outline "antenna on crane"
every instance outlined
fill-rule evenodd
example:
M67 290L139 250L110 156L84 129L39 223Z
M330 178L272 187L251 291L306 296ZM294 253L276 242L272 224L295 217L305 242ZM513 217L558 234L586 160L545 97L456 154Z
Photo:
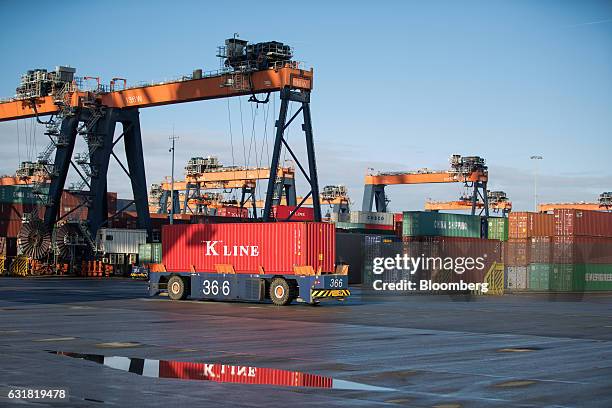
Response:
M175 146L175 142L180 138L177 136L175 136L174 125L173 126L172 134L169 138L172 144L169 150L172 154L171 169L171 209L169 217L169 224L173 224L174 219L175 207L175 197L174 180Z

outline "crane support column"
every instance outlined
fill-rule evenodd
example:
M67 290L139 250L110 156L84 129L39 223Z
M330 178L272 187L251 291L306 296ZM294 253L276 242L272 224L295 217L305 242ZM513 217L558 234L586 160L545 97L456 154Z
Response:
M270 221L273 202L279 165L281 149L283 144L307 180L310 186L310 191L309 195L312 195L314 211L314 221L321 221L321 213L315 153L310 108L310 92L306 91L292 91L287 87L282 89L280 93L281 105L279 114L279 118L276 122L276 133L265 202L263 217L264 222ZM286 141L283 137L285 130L300 113L302 113L304 122L302 128L305 134L307 154L308 158L308 173L304 168ZM301 104L300 108L287 122L287 114L289 102L296 102Z
M117 117L117 113L115 109L109 109L105 111L104 116L100 117L91 129L87 129L86 139L88 144L89 156L89 163L91 170L90 190L89 193L91 200L88 211L89 229L93 239L102 224L105 222L108 216L107 205L107 199L105 195L107 188L107 175L110 158L113 148L113 139L116 126ZM93 120L93 113L87 114L84 112L81 119L86 123Z
M314 212L314 219L317 223L321 221L321 215L320 198L318 184L318 178L314 146L314 141L312 127L310 107L310 93L306 92L301 94L305 96L305 99L302 103L304 122L302 129L304 130L306 137L306 143L310 175L311 195L312 195Z
M55 156L48 193L47 206L46 206L44 222L47 227L51 226L55 223L59 211L61 198L71 161L77 134L77 127L79 122L78 113L77 114L68 116L62 120Z
M295 184L295 178L283 178L282 183L282 192L284 192L285 197L287 205L292 206L297 206L297 198ZM280 194L279 199L280 201Z
M475 215L478 201L479 201L479 196L483 203L482 211L481 209L480 214L484 212L486 217L489 217L489 207L487 189L487 181L475 181L473 184L474 191L473 189L472 200L471 215Z
M373 206L375 206L377 212L387 212L387 201L385 191L385 185L376 185L366 184L364 187L364 193L362 205L362 211L372 211Z
M124 138L126 157L128 164L130 178L137 214L137 226L142 229L146 229L150 240L152 234L149 210L148 207L148 198L145 169L144 156L142 144L142 138L139 117L139 111L135 108L121 110L123 114L121 122L123 126L125 134Z

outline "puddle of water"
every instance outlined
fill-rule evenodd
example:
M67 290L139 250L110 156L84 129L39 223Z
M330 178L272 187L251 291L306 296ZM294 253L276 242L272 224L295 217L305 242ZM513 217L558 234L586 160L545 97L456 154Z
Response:
M105 343L99 343L95 345L96 347L101 348L127 348L140 346L142 344L135 342L107 342Z
M511 381L504 382L496 384L495 383L495 387L503 387L501 388L510 387L522 387L531 385L536 383L536 381L530 380L513 380Z
M397 391L394 389L375 386L308 373L271 368L210 363L198 363L182 361L164 360L159 360L90 354L56 351L47 351L53 354L91 361L114 369L152 378L210 381L226 383L232 383L253 384L308 388L320 388L361 391Z
M63 341L67 341L74 340L77 338L73 337L55 337L51 338L47 338L32 340L35 342L48 342Z
M498 349L497 352L529 352L541 350L541 348L535 347L521 347L517 348L506 348Z

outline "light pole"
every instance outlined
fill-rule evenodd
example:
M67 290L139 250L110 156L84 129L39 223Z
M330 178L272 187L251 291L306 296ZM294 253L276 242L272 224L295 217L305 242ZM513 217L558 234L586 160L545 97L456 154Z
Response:
M171 208L169 216L169 223L173 225L173 216L175 211L174 202L174 193L175 195L174 186L174 179L175 145L175 141L179 139L174 133L174 125L172 134L169 138L172 144L169 150L172 154L171 183Z
M537 212L538 210L537 186L538 165L538 161L543 159L543 157L539 155L533 155L529 157L532 160L536 160L534 170L534 211Z

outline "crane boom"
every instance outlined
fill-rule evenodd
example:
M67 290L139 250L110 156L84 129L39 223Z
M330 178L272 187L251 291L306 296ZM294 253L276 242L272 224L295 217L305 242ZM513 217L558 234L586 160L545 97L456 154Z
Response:
M280 68L272 68L251 73L249 81L251 86L242 89L238 89L227 81L231 74L223 73L198 79L189 79L148 85L109 92L94 93L86 91L76 90L65 95L63 102L69 107L82 107L85 101L89 101L93 98L103 106L111 108L141 108L196 101L279 91L286 87L299 90L311 91L313 84L313 70L302 70L288 65ZM26 99L15 99L0 103L0 122L59 113L60 107L52 95L42 97Z
M485 182L489 179L487 173L483 171L475 171L466 175L445 171L434 171L430 172L417 172L395 173L371 175L366 175L365 180L365 185L387 185L410 184L447 183L468 182Z

